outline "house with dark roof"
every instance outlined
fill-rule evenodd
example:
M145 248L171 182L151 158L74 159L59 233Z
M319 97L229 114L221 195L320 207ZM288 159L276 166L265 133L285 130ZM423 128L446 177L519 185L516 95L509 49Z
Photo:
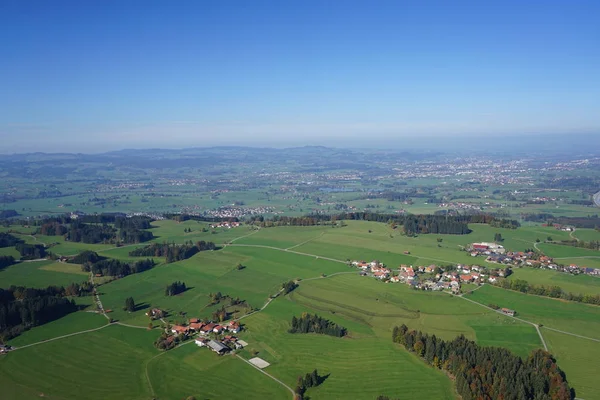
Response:
M206 345L212 350L221 355L229 351L229 348L223 344L214 340L209 340Z

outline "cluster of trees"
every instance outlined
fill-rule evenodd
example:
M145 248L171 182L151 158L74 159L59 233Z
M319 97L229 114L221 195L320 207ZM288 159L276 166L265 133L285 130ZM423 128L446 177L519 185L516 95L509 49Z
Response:
M165 292L165 296L174 296L187 290L185 282L176 281L166 286Z
M304 376L299 376L297 380L297 385L295 389L296 397L297 400L300 400L308 388L312 387L316 387L320 385L324 381L324 377L319 376L317 369L314 369L312 372L308 373Z
M504 279L494 284L505 289L518 291L524 293L555 298L579 302L596 305L600 305L600 294L595 295L589 294L574 294L570 292L565 292L561 287L556 285L548 286L530 284L528 281L520 279L510 280Z
M168 336L164 331L154 343L154 346L159 349L162 350L169 350L177 346L180 342L180 340L178 336Z
M34 244L19 243L14 247L21 254L21 259L28 260L44 258L46 255L46 251L44 245Z
M528 399L571 400L574 396L563 373L550 353L542 350L534 350L525 361L504 348L480 346L461 335L452 341L446 341L439 339L434 335L425 334L420 331L408 330L406 324L393 329L392 338L394 342L402 344L407 350L415 353L431 366L445 371L454 377L457 392L464 399Z
M134 299L132 298L134 297L127 297L125 301L124 310L128 311L129 312L134 312L136 308Z
M139 248L129 252L129 256L140 256L161 257L165 257L167 263L169 263L184 260L191 257L200 251L215 250L217 246L212 242L200 241L194 244L191 241L185 244L163 243L162 244L154 243L141 248Z
M134 216L129 218L120 216L116 216L114 222L115 227L122 230L137 230L148 229L152 228L151 224L152 220L150 217L142 216Z
M15 337L32 327L40 325L57 319L78 309L73 300L67 298L68 294L64 287L51 286L45 289L36 289L32 288L11 286L7 289L0 289L0 340L5 341Z
M600 250L600 241L596 240L597 241L591 241L587 242L582 240L577 240L573 239L575 240L564 240L559 243L562 245L566 245L576 247L595 250Z
M282 284L282 288L284 293L284 295L289 293L299 286L298 285L298 284L293 281L289 281L287 282Z
M520 225L518 221L498 218L494 216L484 214L464 215L407 215L387 214L371 212L353 212L349 213L342 213L337 215L313 214L300 217L276 216L271 219L266 219L262 216L252 216L250 222L263 227L282 226L306 226L330 224L340 220L361 220L390 223L403 226L406 234L411 236L418 234L467 234L471 232L467 225L469 223L483 223L498 227L515 229Z
M80 253L67 261L69 263L78 264L95 263L104 259L106 259L95 252L90 250L85 250Z
M489 222L490 226L498 228L515 229L516 229L521 226L519 222L515 220L505 219L500 219L496 218Z
M82 270L86 272L91 272L94 274L99 274L105 276L111 276L120 278L135 273L141 273L154 267L155 263L153 259L140 260L132 264L113 259L104 259L92 264L86 263L82 265Z
M495 233L494 238L494 242L499 243L503 242L504 240L504 239L500 233Z
M68 230L66 226L56 221L52 221L43 224L38 231L41 235L52 236L61 236L66 234Z
M222 322L228 319L229 314L226 309L224 305L221 308L213 312L211 316L213 321L217 321Z
M545 223L549 225L556 224L564 225L573 226L577 228L585 228L594 229L600 225L600 217L596 214L585 217L575 217L555 216L551 214L547 213L539 213L537 214L528 214L524 216L525 221L529 221Z
M114 239L116 231L116 229L109 225L105 224L100 225L88 224L75 220L70 225L64 239L75 242L91 243L89 244L97 243L108 242Z
M333 322L316 315L312 315L304 312L298 319L295 315L292 319L290 328L287 332L292 333L313 333L324 334L337 337L342 337L346 335L347 329Z
M12 235L10 233L0 232L0 248L8 247L12 247L20 243L23 243L23 240Z
M135 227L137 225L146 226L142 223L128 222L132 219L122 219L128 223L122 222L121 224L122 228L118 230L112 226L107 224L87 224L77 220L73 221L70 225L65 235L66 239L73 242L94 243L121 242L126 243L139 243L154 239L152 232L139 229Z
M1 270L15 264L15 260L13 256L0 256L0 270Z

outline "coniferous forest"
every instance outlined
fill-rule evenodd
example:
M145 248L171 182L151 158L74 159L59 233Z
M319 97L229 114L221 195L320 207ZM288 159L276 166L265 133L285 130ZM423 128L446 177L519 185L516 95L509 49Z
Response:
M456 390L463 400L479 399L558 400L569 400L575 397L570 388L565 375L550 353L540 349L532 351L528 358L524 360L504 348L480 346L461 335L451 341L445 341L419 331L409 330L406 325L393 328L392 338L394 342L401 344L408 350L415 353L431 366L446 371L455 378Z
M319 316L306 313L303 313L298 319L295 315L292 319L290 328L287 332L292 333L313 333L324 334L337 337L341 337L345 336L347 332L345 328Z
M191 242L182 245L165 243L161 244L155 243L134 250L129 252L129 256L164 257L165 257L167 263L179 261L189 258L201 251L211 250L215 250L217 246L212 242L200 241L195 244Z
M86 263L81 266L82 270L86 272L91 272L94 274L99 274L103 276L110 276L120 278L131 274L143 272L152 268L155 264L154 260L150 259L142 260L136 262L132 264L114 259L104 259L92 264L93 263Z
M0 289L0 340L5 341L18 335L28 329L57 319L78 309L74 301L65 296L86 294L91 291L92 286L73 284L67 287L50 286L44 289L38 289L12 286L7 289Z
M0 232L0 248L16 246L19 243L23 243L23 240L20 239L10 234L11 233Z

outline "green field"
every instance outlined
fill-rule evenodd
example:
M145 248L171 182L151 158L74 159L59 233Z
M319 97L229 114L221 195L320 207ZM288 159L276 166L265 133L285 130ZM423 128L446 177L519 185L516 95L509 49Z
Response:
M567 273L550 270L527 268L515 268L512 275L507 279L522 279L527 281L531 284L549 286L558 285L566 292L568 292L594 295L600 292L600 278L587 275L574 275Z
M74 282L79 283L87 280L88 274L82 272L79 266L71 264L63 264L48 260L47 261L22 262L13 265L3 270L0 270L0 287L7 287L11 285L35 287L46 287L50 285L67 285Z
M265 370L293 388L297 377L316 368L328 378L321 386L307 390L312 400L338 398L372 399L382 394L393 398L456 399L452 382L441 372L430 368L414 356L390 341L392 327L402 324L449 340L461 334L483 345L506 347L522 357L543 346L534 327L446 293L416 291L403 284L388 284L360 275L345 260L379 260L394 268L401 264L421 265L467 263L485 264L482 258L473 258L460 248L474 241L491 241L497 231L503 235L507 249L521 250L533 246L536 238L559 237L562 232L533 225L516 230L498 229L483 225L472 225L472 235L421 235L417 238L405 237L385 223L346 221L346 227L282 227L253 230L246 226L232 229L202 232L207 223L160 221L153 223L154 241L210 240L224 247L219 250L201 252L186 260L165 265L161 258L153 269L103 284L97 288L104 306L112 319L135 327L108 325L104 316L82 311L30 330L9 342L16 347L91 329L100 329L18 350L0 358L0 384L7 399L49 398L64 399L96 399L115 398L138 399L180 399L192 395L198 398L290 398L287 389L234 356L218 356L191 343L162 354L152 344L160 330L135 329L147 327L149 320L145 314L150 306L168 310L168 322L179 323L190 317L208 317L221 305L209 306L210 294L217 291L246 301L255 309L261 308L288 280L299 279L299 287L290 294L276 298L265 309L242 320L246 329L239 334L250 346L239 353L245 359L253 357L253 351L272 365ZM600 339L600 307L521 294L486 285L466 296L478 302L516 309L520 318L550 327ZM0 272L1 287L18 284L36 287L85 281L87 276L78 265L42 261L16 264ZM600 389L596 383L589 383L585 371L593 370L593 357L572 347L571 343L548 330L548 344L580 396L588 400ZM515 270L513 277L544 285L557 284L565 290L581 293L597 293L599 279L524 268ZM317 313L349 329L347 338L287 333L291 317L304 312ZM134 261L128 253L138 245L118 247L65 242L52 237L36 237L66 254L74 254L87 247L104 256ZM184 281L189 290L174 297L165 296L165 286L175 281ZM126 297L133 297L138 307L132 314L122 310ZM76 298L80 304L92 304L92 297ZM572 350L578 356L572 360L568 357Z

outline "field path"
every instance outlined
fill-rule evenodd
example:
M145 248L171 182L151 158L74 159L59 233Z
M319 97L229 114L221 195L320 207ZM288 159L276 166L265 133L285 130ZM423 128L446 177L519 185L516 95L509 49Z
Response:
M110 317L108 317L102 304L98 293L95 287L94 280L94 276L93 272L90 272L90 281L92 285L94 288L94 295L96 303L102 314L106 319L110 321Z
M293 400L295 397L295 393L293 389L278 379L266 372L251 363L247 360L240 356L236 354L236 357L243 361L257 370L269 377L273 380L277 382L288 390L292 395Z
M307 240L298 244L292 246L284 250L288 251L294 248L301 246L314 240L318 239L324 235L325 233L326 232L321 232L319 235L313 238Z
M341 260L327 257L323 257L318 255L300 252L295 251L276 247L264 245L239 244L229 244L229 246L251 247L271 249L281 251L288 252L300 255L308 256L331 261L346 264L346 261Z
M534 326L539 336L545 350L548 351L548 348L544 339L542 335L538 325L529 321L524 320L517 317L507 315L503 313L492 308L477 302L461 295L462 296L456 296L473 303L490 310L497 313L505 316Z
M600 339L591 338L589 337L583 336L569 332L563 331L548 327L544 325L542 328L546 329L560 333L573 336L576 337L593 341L598 342L600 342Z
M231 244L236 241L243 238L250 236L259 232L260 230L260 228L257 229L250 233L233 239L227 244L222 245L225 247L229 244Z
M194 340L190 339L190 340L184 343L178 345L172 349L167 351L163 351L156 355L152 357L146 362L145 369L145 373L148 385L153 399L156 398L154 389L153 388L148 372L148 367L151 361L157 358L158 357L163 355L170 351L174 350L180 347L191 343L195 343Z
M73 336L91 332L100 330L105 328L111 325L112 324L107 324L100 327L83 331L73 333L64 335L34 343L18 347L12 348L14 349L10 351L14 351L41 344L61 339Z

